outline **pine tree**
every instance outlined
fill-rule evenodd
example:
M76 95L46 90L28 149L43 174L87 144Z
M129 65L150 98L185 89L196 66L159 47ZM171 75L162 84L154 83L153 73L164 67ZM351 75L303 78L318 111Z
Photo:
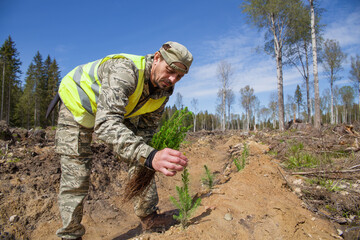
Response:
M60 81L61 81L61 77L59 68L56 59L54 59L51 64L49 70L48 74L47 91L47 95L46 106L44 114L45 114L47 109L48 105L57 93ZM58 111L58 106L56 106L51 115L51 126L55 126L55 119L57 119Z
M19 119L18 124L23 127L27 129L28 129L34 125L34 115L35 100L34 95L35 95L34 91L35 81L36 83L35 74L35 64L31 63L26 73L25 84L22 96L21 96L17 105L17 118Z
M34 102L34 127L38 127L41 126L41 107L42 99L44 94L43 93L45 90L45 85L46 77L44 69L45 69L43 59L41 55L38 51L33 60L34 64Z
M21 62L19 58L19 54L16 48L15 44L10 35L2 46L0 50L0 60L2 67L2 81L0 82L1 86L1 101L0 120L5 120L9 125L9 123L13 124L14 120L14 116L16 103L21 93L21 84L19 78Z
M57 113L57 107L53 110L51 115L51 119L45 119L45 117L48 106L56 94L57 92L60 80L60 73L56 60L52 60L50 56L48 56L44 63L44 82L42 83L43 89L41 93L41 104L40 108L41 126L44 127L51 125L54 126Z

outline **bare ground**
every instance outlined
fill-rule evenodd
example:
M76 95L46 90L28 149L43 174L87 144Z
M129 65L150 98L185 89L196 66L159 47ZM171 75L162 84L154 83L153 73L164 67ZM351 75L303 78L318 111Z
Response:
M111 239L115 240L128 239L359 239L360 192L359 171L341 172L345 170L357 170L360 163L356 144L360 139L357 128L324 128L316 131L305 125L294 125L287 132L268 131L246 134L242 132L201 132L189 135L181 150L189 157L190 190L193 195L202 198L202 203L192 217L190 226L184 230L178 225L174 226L162 233L143 233L138 219L133 213L131 204L122 204L121 199L123 187L126 177L126 165L119 162L108 148L98 142L92 146L95 156L91 178L92 182L89 195L85 203L85 212L83 222L87 230L83 239ZM0 175L0 239L58 239L54 234L61 224L57 204L57 196L60 174L59 158L54 153L53 139L54 131L48 130L28 131L12 129L11 136L1 142ZM304 142L304 150L320 154L325 151L336 154L316 167L302 168L288 168L289 148L297 142ZM181 174L171 178L158 175L157 180L160 201L159 205L161 213L175 209L168 197L172 196L177 197L175 186L181 186ZM201 184L201 180L205 175L204 164L215 174L216 184L210 192ZM247 158L245 169L238 171L234 165L233 158L241 156L245 142L250 154ZM320 184L319 179L327 179L333 185ZM339 183L331 189L335 182ZM293 174L301 172L308 174Z

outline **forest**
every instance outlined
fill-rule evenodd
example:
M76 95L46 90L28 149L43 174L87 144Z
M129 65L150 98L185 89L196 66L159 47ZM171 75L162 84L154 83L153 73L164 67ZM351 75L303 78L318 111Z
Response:
M251 84L247 84L240 89L234 89L232 83L237 81L232 75L234 66L225 60L219 62L217 66L217 76L219 83L216 106L216 113L210 113L206 110L198 109L198 99L193 98L189 107L192 113L186 124L193 126L192 131L209 130L243 129L247 131L267 128L283 130L290 121L298 121L313 124L316 128L323 124L335 124L342 123L349 124L360 120L360 56L349 57L343 52L339 43L336 39L324 39L322 34L326 26L321 23L321 14L323 10L311 0L308 5L301 1L292 0L290 1L269 1L273 4L264 4L259 1L244 1L240 7L244 15L248 18L249 24L265 32L264 44L260 50L273 57L277 68L277 92L273 92L265 105L261 104ZM3 43L0 50L1 86L1 107L0 120L4 120L10 126L29 129L56 126L57 114L57 107L46 120L45 116L47 107L55 95L61 79L66 73L61 73L57 61L48 55L45 59L38 50L25 74L20 69L22 63L14 40L9 36ZM297 69L303 84L298 84L295 93L284 95L283 90L284 80L282 69L286 66ZM175 105L166 107L163 117L163 122L169 118L176 110L185 108L182 95L177 92ZM349 77L348 85L337 85L336 81ZM320 94L319 81L328 82L327 87ZM347 60L351 62L350 72L345 72L343 66ZM243 111L237 112L233 111L235 104L239 104ZM322 73L319 77L318 65L322 67ZM235 95L240 93L240 98L236 100ZM309 72L312 64L313 73Z

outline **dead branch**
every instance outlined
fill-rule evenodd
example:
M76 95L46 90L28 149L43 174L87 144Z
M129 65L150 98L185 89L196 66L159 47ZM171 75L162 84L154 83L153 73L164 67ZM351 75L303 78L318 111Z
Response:
M291 189L289 190L294 191L290 184L286 178L282 173L280 169L279 168L278 166L277 168L280 174L283 178L287 184L287 186Z
M360 164L356 165L355 165L349 168L350 169L352 169L360 167Z
M323 174L346 173L360 172L360 169L347 169L349 170L344 170L328 171L323 171L325 170L318 171L302 172L294 172L290 174L294 175L306 175Z

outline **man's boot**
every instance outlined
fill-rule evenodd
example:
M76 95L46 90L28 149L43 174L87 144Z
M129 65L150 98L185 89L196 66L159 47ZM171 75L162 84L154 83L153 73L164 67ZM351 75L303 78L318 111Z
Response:
M162 214L159 214L155 212L145 217L140 218L143 231L146 232L162 232L169 229L169 228L177 223L177 221L173 219L174 211L170 211Z

